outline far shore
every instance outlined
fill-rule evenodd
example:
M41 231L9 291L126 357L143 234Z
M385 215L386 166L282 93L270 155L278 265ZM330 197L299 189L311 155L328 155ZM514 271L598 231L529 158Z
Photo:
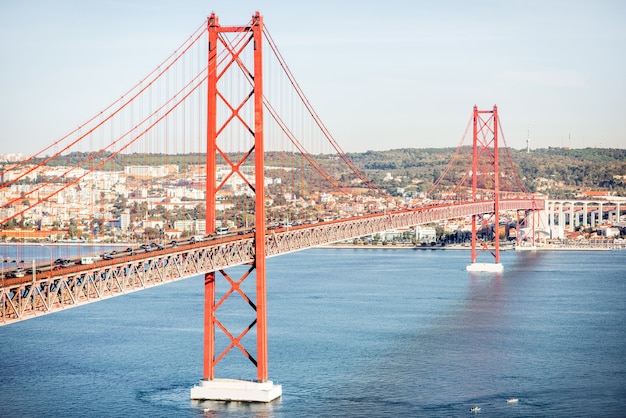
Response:
M140 243L124 243L118 242L114 243L100 242L90 242L87 241L83 242L43 242L39 243L35 242L28 242L24 243L18 242L0 242L0 245L9 245L13 246L17 245L28 246L86 246L84 245L93 246L118 246L122 247L135 246L140 245Z
M462 245L432 246L419 246L403 244L401 245L360 245L336 243L324 245L317 248L336 249L379 249L402 250L472 250L470 246ZM533 248L527 247L520 251L609 251L615 249L625 249L625 247L613 247L575 246L553 245L546 245ZM519 251L513 246L507 245L509 246L501 246L499 251L509 251L514 250Z
M455 244L443 246L438 245L434 246L418 246L411 244L374 244L333 243L320 246L315 248L338 249L374 249L397 250L434 250L438 251L443 250L471 250L471 246L464 244ZM621 249L626 249L626 246L612 246L614 247L580 245L580 246L547 244L535 247L536 248L524 247L520 250L511 245L504 245L500 247L500 251L509 251L513 250L522 251L605 251ZM22 243L0 242L0 246L13 246L17 245L34 246L79 246L112 247L135 247L139 245L138 243L123 243L119 242L115 243L95 242L68 242Z
M373 245L369 244L365 245L361 245L338 243L334 243L321 246L318 248L337 249L375 249L408 250L469 250L472 248L460 245L436 246L417 246L410 244L401 244Z

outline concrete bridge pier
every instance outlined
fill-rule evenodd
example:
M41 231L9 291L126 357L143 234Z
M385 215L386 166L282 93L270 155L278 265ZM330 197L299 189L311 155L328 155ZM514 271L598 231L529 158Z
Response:
M276 385L270 380L262 382L231 379L225 379L217 378L210 380L201 380L199 385L194 386L191 390L191 400L198 400L232 401L245 402L254 402L269 403L276 399L282 395L282 385Z
M574 203L572 202L570 203L569 214L569 231L572 232L574 231L575 227L576 220L574 212Z
M486 272L499 273L503 271L503 265L500 263L472 263L466 266L466 271L471 272Z

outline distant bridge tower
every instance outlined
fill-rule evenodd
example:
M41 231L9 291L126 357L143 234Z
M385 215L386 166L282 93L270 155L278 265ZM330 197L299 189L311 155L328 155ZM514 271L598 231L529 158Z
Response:
M494 208L492 213L472 216L471 264L467 266L467 271L480 271L499 272L504 269L500 262L499 245L500 228L499 223L499 186L498 133L499 125L497 106L494 105L493 110L479 110L475 105L473 112L473 148L472 171L472 200L493 200ZM495 258L495 263L477 263L477 257L484 252L489 253Z
M255 223L254 262L239 280L235 280L223 271L219 272L231 288L216 303L216 272L205 273L204 352L204 376L199 385L191 388L191 398L197 400L214 400L270 402L282 395L282 387L268 380L266 305L265 209L264 190L263 88L262 56L263 17L256 11L249 26L220 26L214 13L208 18L207 133L206 203L206 234L216 233L216 198L224 183L216 185L217 154L221 156L231 168L230 176L240 176L255 194ZM231 332L217 316L217 310L228 298L239 296L255 311L255 318L241 332ZM257 377L253 380L243 380L216 378L215 367L232 349L237 349L257 367ZM240 161L231 161L221 147L220 137L239 134L242 129L230 128L230 124L240 124L244 132L252 135L253 140L248 151L242 156ZM233 76L233 72L251 87L248 94L231 99L228 90L230 84L225 75ZM256 327L256 356L244 347L243 338ZM239 168L248 159L254 159L254 180L246 178ZM223 333L230 342L222 352L216 355L216 331ZM251 297L243 292L242 282L256 276L255 296ZM225 33L239 34L237 42L230 42ZM251 106L251 120L246 120L243 108ZM251 64L243 58L244 51L253 56ZM226 143L234 140L226 137Z

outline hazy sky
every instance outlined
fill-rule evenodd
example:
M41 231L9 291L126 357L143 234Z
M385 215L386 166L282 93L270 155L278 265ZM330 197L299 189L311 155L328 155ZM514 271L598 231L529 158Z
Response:
M513 1L331 0L304 1L270 0L121 0L99 1L69 0L0 0L0 153L33 153L62 136L108 105L148 73L186 39L213 10L225 26L245 24L257 9L264 17L266 25L305 93L332 134L347 152L412 147L458 146L475 104L486 110L497 104L507 145L523 149L530 129L531 148L553 146L626 148L626 0L527 0Z

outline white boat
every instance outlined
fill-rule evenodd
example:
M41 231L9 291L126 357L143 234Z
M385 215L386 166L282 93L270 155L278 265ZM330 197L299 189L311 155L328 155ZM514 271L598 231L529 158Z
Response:
M512 397L506 400L507 403L515 403L519 402L519 399L517 398Z
M475 407L470 408L470 412L475 413L479 412L482 409L478 406L473 406Z

